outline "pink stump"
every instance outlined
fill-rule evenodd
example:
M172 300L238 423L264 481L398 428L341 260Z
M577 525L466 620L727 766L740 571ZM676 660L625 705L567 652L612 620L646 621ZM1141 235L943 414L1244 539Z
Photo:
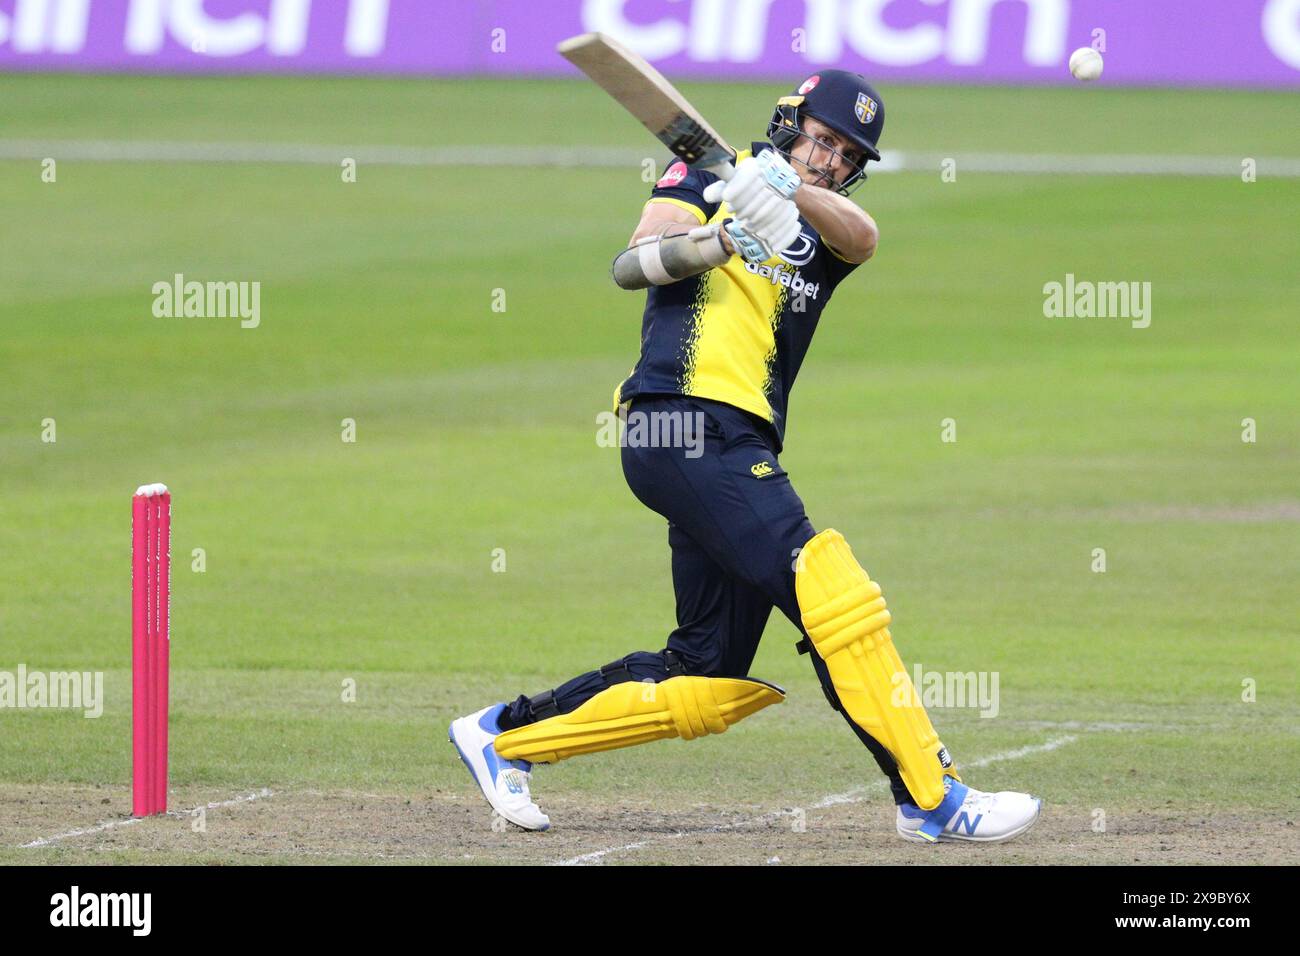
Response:
M133 672L133 815L146 816L165 812L167 800L167 750L169 646L170 496L164 485L143 485L133 497L132 518L132 644Z

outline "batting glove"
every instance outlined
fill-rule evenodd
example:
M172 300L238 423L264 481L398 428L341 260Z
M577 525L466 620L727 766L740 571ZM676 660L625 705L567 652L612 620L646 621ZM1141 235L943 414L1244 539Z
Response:
M752 204L765 193L778 199L791 200L801 186L801 179L792 166L778 153L771 149L764 149L755 157L748 157L738 164L730 180L719 180L706 187L703 195L707 202L725 201L733 210L739 212Z
M801 226L797 209L792 201L780 200L778 206L762 216L758 224L743 215L737 217L745 231L768 247L774 254L783 251L796 241L800 234Z
M733 219L727 219L723 227L731 238L733 247L738 255L747 262L756 263L763 263L775 253L759 239L749 234L739 222Z
M707 186L703 197L710 202L726 202L746 234L758 240L770 250L770 254L782 251L795 241L800 231L798 211L792 199L801 183L797 173L779 154L766 148L756 157L747 158L739 163L731 181L719 180Z

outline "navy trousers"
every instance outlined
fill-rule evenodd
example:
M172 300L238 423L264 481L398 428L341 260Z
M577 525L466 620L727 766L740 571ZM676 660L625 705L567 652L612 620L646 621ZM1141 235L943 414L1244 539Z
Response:
M793 568L799 550L815 533L792 483L778 461L776 436L768 422L726 404L678 396L651 396L633 401L622 459L625 478L638 500L667 519L678 625L660 652L636 652L534 697L519 696L501 717L502 730L570 711L613 683L625 680L664 680L676 675L747 676L770 613L775 606L802 632ZM844 715L889 779L896 802L911 800L888 750ZM843 714L823 663L816 653L809 654L830 703ZM644 440L668 435L689 436L686 446ZM655 423L638 437L631 427L638 414Z

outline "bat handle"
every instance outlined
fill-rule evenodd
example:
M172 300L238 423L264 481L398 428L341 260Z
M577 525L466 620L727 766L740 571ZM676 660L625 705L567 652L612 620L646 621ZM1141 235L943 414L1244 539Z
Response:
M730 181L733 177L735 173L735 167L729 162L725 162L706 167L707 171L714 174L724 181Z

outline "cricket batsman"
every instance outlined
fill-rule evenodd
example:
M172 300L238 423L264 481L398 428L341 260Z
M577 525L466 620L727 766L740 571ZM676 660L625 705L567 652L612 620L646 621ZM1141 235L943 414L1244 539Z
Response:
M867 162L876 161L885 112L879 93L856 73L827 69L805 79L791 95L779 98L765 140L737 153L729 182L679 161L670 163L654 187L629 245L614 262L614 279L625 289L647 289L639 360L615 394L626 427L621 455L626 481L640 502L667 519L677 625L660 651L637 651L543 692L487 707L451 722L449 736L489 803L505 819L527 830L545 830L551 825L530 794L533 765L673 737L688 739L726 731L731 725L784 698L784 690L748 674L773 607L800 629L799 652L809 655L831 707L839 711L890 781L899 836L916 841L1004 841L1027 831L1039 817L1041 800L1019 792L984 793L967 785L928 719L892 641L886 599L837 530L815 530L779 458L787 421L787 399L819 321L836 287L877 250L877 224L847 195L865 179ZM648 421L681 423L675 434L699 436L692 447L632 439L633 429ZM875 435L883 454L888 436Z

